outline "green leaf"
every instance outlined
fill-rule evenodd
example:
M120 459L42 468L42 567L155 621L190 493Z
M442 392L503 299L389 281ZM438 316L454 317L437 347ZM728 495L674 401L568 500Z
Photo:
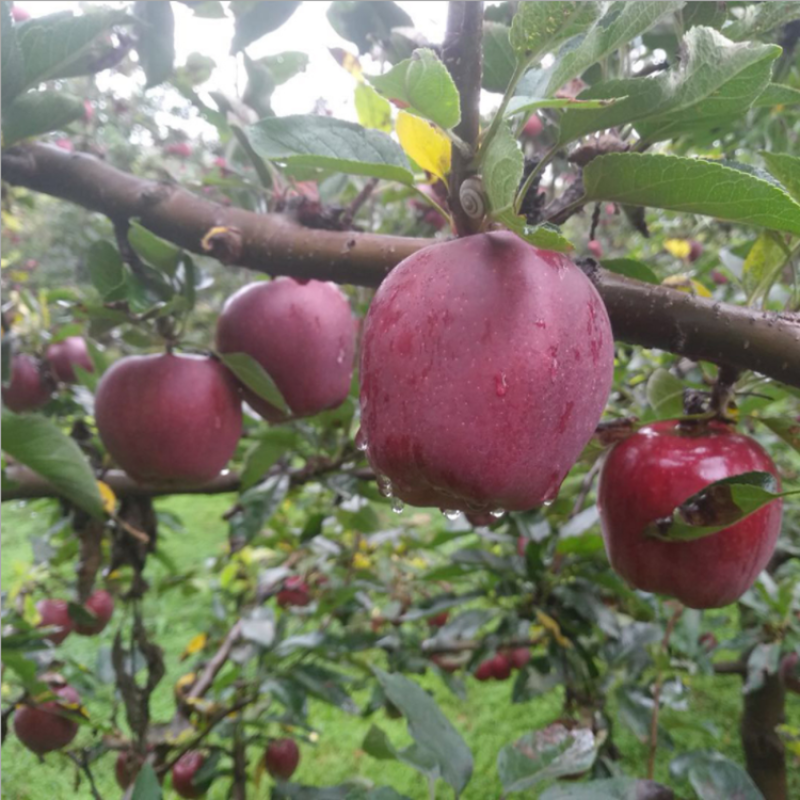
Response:
M162 790L152 765L147 761L139 771L132 791L131 800L161 800L162 796Z
M121 257L116 248L108 241L101 240L93 243L89 250L86 263L91 281L98 291L104 302L126 299L127 291L127 273Z
M249 5L243 13L236 15L235 26L235 32L231 46L231 53L236 54L261 37L278 29L291 17L300 4L297 0L273 0L269 2L257 2ZM235 2L230 5L235 8Z
M267 431L255 445L249 449L245 456L243 469L241 475L241 488L245 490L256 484L287 450L296 444L297 434L292 430L281 428L274 428Z
M262 606L251 611L247 618L242 619L241 624L242 637L246 640L254 643L263 648L270 648L275 641L276 629L274 613L272 608Z
M614 778L610 779L595 780L570 786L558 785L551 787L540 796L540 800L671 800L675 796L667 787L648 780L641 780L633 778Z
M540 61L543 56L568 39L581 34L598 20L602 13L602 4L595 2L534 2L520 4L512 22L510 33L510 43L520 67Z
M318 115L295 115L263 120L245 129L245 134L255 153L264 159L294 165L325 168L345 173L363 175L393 180L409 185L413 184L413 175L407 158L399 145L383 132L366 129L356 124Z
M796 201L800 202L800 157L782 153L772 153L763 150L761 154L764 159L771 174L778 179L785 189ZM800 91L797 96L800 100Z
M397 760L407 764L418 771L433 778L437 777L438 767L436 759L424 750L416 743L399 751L391 742L384 730L373 724L363 740L362 747L366 753L379 760Z
M619 718L627 725L638 739L642 742L648 741L651 731L653 698L640 687L628 685L620 685L614 693L617 702ZM657 731L658 745L663 748L672 749L674 745L671 737L659 723Z
M510 42L510 28L502 24L491 22L484 22L482 42L483 50L483 61L482 88L488 91L503 94L506 90L514 73L516 61L515 54Z
M0 7L0 79L2 83L0 90L2 97L2 109L5 110L25 88L25 67L23 57L17 39L17 26L13 21L11 14L11 3L6 0L2 0Z
M174 42L175 24L171 3L164 0L137 0L134 4L134 15L141 21L136 46L138 57L147 79L146 88L150 88L167 80L173 72L175 56L175 46Z
M670 764L670 775L678 779L688 779L700 800L756 800L764 800L763 796L743 769L715 751L693 751L677 757Z
M56 488L58 493L94 517L100 518L104 517L103 505L95 477L86 459L75 441L66 435L51 421L41 416L28 414L17 415L2 409L2 449L14 460L26 466L44 478Z
M376 43L388 40L393 28L413 28L413 22L410 16L394 2L379 2L367 3L350 0L337 0L329 5L327 17L332 27L339 36L356 44L361 55L369 52Z
M770 83L759 96L754 103L754 107L770 107L782 105L795 105L800 104L800 90L783 84Z
M786 246L781 236L773 231L766 231L761 233L748 253L743 266L743 283L750 303L759 298L766 298L775 281L779 278L781 271L789 256Z
M307 692L324 701L350 714L357 714L359 710L355 703L344 688L345 683L349 681L346 676L338 672L314 664L306 664L293 667L289 676L293 682L300 684Z
M414 51L409 59L402 61L385 74L377 76L367 76L370 82L380 94L392 100L398 100L408 105L407 111L432 121L444 129L451 129L459 123L461 118L459 93L449 72L433 50L423 48Z
M644 529L644 535L669 542L678 541L690 541L708 536L730 527L777 499L800 492L800 490L779 493L777 479L768 472L752 471L718 481L710 484L678 505L670 515L652 522Z
M483 156L482 169L482 178L491 216L497 217L512 210L523 172L524 160L522 152L508 125L501 123Z
M128 232L128 241L135 251L146 263L173 278L181 259L182 251L176 246L152 233L135 220L131 220Z
M390 132L392 128L391 107L389 101L376 92L372 87L364 83L357 83L355 90L354 101L359 123L366 128L374 129L386 132Z
M704 2L687 2L682 11L683 27L686 31L695 26L705 26L719 29L727 19L727 13L724 3L703 1Z
M546 728L526 734L515 742L502 748L497 757L498 772L505 794L524 791L543 781L570 775L578 775L589 770L596 759L598 746L591 730L583 728L569 730L560 723L553 723Z
M505 116L511 116L517 114L526 113L538 109L565 109L577 111L595 110L607 107L616 102L615 98L594 100L561 98L540 98L516 96L511 99L505 112Z
M254 61L268 70L276 87L285 83L298 74L305 71L309 62L309 57L307 53L296 51L287 51L282 53L266 56Z
M277 386L273 380L259 363L249 355L245 353L228 353L219 355L220 360L233 372L236 378L261 398L267 401L283 413L288 415L292 412Z
M289 486L289 478L284 474L271 476L262 482L242 493L239 498L237 513L231 519L231 535L243 539L248 542L261 531L266 523L278 508L288 492Z
M57 130L63 129L74 121L82 118L85 112L83 100L59 91L42 91L40 92L30 92L18 98L3 113L2 121L3 145L9 146L20 140Z
M510 210L496 217L497 221L532 245L541 249L559 252L569 252L575 249L573 244L563 236L560 230L556 227L546 223L535 226L528 225L524 217L514 215Z
M463 791L472 776L473 766L472 756L469 749L459 734L439 708L431 696L418 685L400 674L389 674L377 668L372 668L388 699L401 710L408 724L409 733L422 750L437 762L443 779L459 794Z
M212 19L225 19L226 15L225 10L222 4L219 0L202 0L198 2L194 0L179 0L184 4L191 7L194 16L199 18Z
M651 268L646 264L635 259L627 258L621 258L617 259L603 259L601 262L602 267L613 273L618 274L651 284L659 284L660 282L658 278Z
M665 369L659 368L653 373L648 381L646 391L648 402L659 419L668 419L682 416L684 412L683 399L684 386L680 380Z
M797 2L776 2L772 2L744 5L742 17L724 28L723 33L730 39L734 41L740 41L754 38L764 33L768 33L786 23L796 21L798 17L798 7Z
M755 417L758 421L767 427L795 450L800 452L800 423L791 418L777 418Z
M800 234L800 205L779 188L750 174L712 161L664 155L628 153L617 153L597 157L584 168L585 200L610 200L631 205L640 205L711 216L726 221Z

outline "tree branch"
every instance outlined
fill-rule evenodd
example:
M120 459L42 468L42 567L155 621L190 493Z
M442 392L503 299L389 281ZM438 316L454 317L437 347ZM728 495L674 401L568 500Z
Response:
M207 254L256 271L375 287L398 262L432 242L424 239L301 228L280 215L262 215L214 204L178 187L137 178L85 154L70 154L48 145L34 144L2 152L3 177L7 181L82 205L116 220L138 217L147 229L193 252L204 253L203 238L214 225L237 230L237 246L212 241ZM643 283L596 268L588 271L607 307L616 339L758 373L800 387L800 316L758 311L697 297L670 288Z

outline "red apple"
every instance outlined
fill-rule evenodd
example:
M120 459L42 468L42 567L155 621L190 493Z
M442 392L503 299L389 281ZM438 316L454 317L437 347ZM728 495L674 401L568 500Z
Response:
M283 738L271 741L267 747L264 758L266 769L273 778L287 780L293 775L299 763L300 753L298 746L293 739Z
M77 622L74 623L74 629L77 634L85 636L92 636L97 635L104 630L113 615L114 607L114 601L110 594L104 590L97 590L89 597L84 605L84 609L95 615L96 621L90 624L86 623L82 624Z
M216 477L234 453L242 428L241 402L236 385L230 374L219 362L204 357L167 354L153 354L144 356L131 356L118 361L103 376L97 388L95 410L98 432L111 457L134 479L141 482L180 482L202 484Z
M729 281L726 275L718 270L712 270L710 274L713 282L717 285L726 285Z
M45 599L38 602L36 606L37 611L42 618L38 627L54 627L55 631L46 635L47 639L55 645L62 643L73 629L73 624L68 612L68 604L65 600Z
M499 681L507 680L510 676L512 671L512 661L505 653L499 653L490 661L493 678Z
M11 10L12 19L16 22L23 22L28 20L31 16L29 12L23 8L18 6L14 5Z
M166 155L171 155L183 159L188 158L192 155L193 149L190 143L184 141L182 142L176 142L170 143L164 146L163 151Z
M11 372L9 385L2 390L2 398L5 405L12 411L17 413L35 409L47 403L51 396L51 392L42 376L38 366L31 356L24 354L18 354L13 357L11 364Z
M782 502L779 498L743 520L713 535L696 540L668 542L645 536L644 529L656 520L670 516L675 507L713 482L752 471L766 471L778 477L776 466L759 444L722 423L714 421L698 426L682 426L678 421L661 421L644 427L614 447L604 464L599 483L598 502L606 548L612 567L637 589L673 596L689 607L701 609L725 606L737 600L753 583L772 555L780 531Z
M555 498L561 483L595 430L609 393L613 370L613 339L605 306L588 278L563 255L535 249L510 232L490 232L430 246L410 256L391 272L375 294L364 327L361 368L362 440L367 444L367 456L387 492L412 505L473 512L531 509Z
M529 138L533 138L539 135L543 129L543 125L539 116L534 112L528 119L522 130L522 136Z
M298 576L292 576L287 578L282 589L277 593L276 597L278 605L284 608L291 606L307 606L311 601L308 585Z
M688 262L694 262L698 260L702 254L704 249L702 243L696 240L690 240L690 251L688 257Z
M800 657L797 652L790 652L783 656L780 662L779 673L782 680L787 691L798 694L800 694Z
M521 669L527 665L531 658L531 654L529 649L524 647L521 647L512 649L507 653L513 669Z
M517 554L522 557L524 557L527 549L528 539L524 536L520 535L517 539Z
M476 680L483 682L490 680L494 678L494 659L487 659L479 664L474 673Z
M77 377L74 369L76 365L90 373L94 371L94 366L88 351L85 340L78 336L71 336L49 346L45 355L59 381L66 383L77 383Z
M91 122L94 116L94 108L89 100L84 100L83 105L84 109L84 113L83 118L87 124Z
M592 255L597 259L601 259L603 256L603 251L602 244L597 240L593 239L588 242L588 248Z
M115 775L118 785L124 790L133 784L144 762L144 757L139 753L131 749L120 751L115 762Z
M248 284L228 299L217 322L216 342L220 353L245 352L255 359L273 379L295 417L307 417L340 405L349 395L355 346L355 329L348 299L334 284L312 280L302 284L290 278L282 277L272 281ZM285 419L281 411L244 388L245 400L266 419L274 422Z
M487 512L481 513L469 513L465 515L469 523L474 527L489 527L497 521L497 519Z
M193 779L205 762L205 758L202 753L195 751L189 751L182 756L172 768L172 787L178 795L184 798L200 798L206 793L208 786L196 786Z
M65 717L63 707L58 703L80 704L79 694L70 686L63 685L58 687L51 687L54 694L58 697L59 701L51 700L34 705L26 705L16 710L14 716L14 730L18 739L26 748L39 755L64 748L73 740L78 731L79 724Z
M447 622L449 618L449 611L443 611L428 618L427 621L429 626L433 628L438 628L444 626Z

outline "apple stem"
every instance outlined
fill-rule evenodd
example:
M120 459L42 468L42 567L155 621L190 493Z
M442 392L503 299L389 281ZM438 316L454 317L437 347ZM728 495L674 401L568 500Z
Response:
M728 419L727 412L730 404L733 400L735 395L734 387L741 374L738 369L730 365L720 364L717 380L712 391L710 403L710 410L714 412L715 418L725 421Z

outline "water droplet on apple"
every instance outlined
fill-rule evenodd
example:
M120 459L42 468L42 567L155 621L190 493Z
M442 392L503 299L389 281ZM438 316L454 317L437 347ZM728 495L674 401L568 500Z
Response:
M543 501L543 506L548 507L552 506L555 501L555 498L551 498L553 499L548 499Z
M378 492L383 496L388 498L392 497L393 489L391 481L387 476L378 474L377 479Z
M500 373L495 376L496 393L498 397L503 397L507 394L508 385L506 376L504 373Z
M403 513L405 507L403 501L399 498L393 496L391 505L392 511L397 514Z
M356 433L355 440L355 446L357 450L362 452L366 452L368 448L368 444L367 440L366 435L363 428L359 428L358 432Z
M461 512L458 510L445 509L441 509L442 514L449 520L452 521L456 520L460 516Z
M493 518L498 519L502 518L506 513L504 509L494 509L489 512Z

